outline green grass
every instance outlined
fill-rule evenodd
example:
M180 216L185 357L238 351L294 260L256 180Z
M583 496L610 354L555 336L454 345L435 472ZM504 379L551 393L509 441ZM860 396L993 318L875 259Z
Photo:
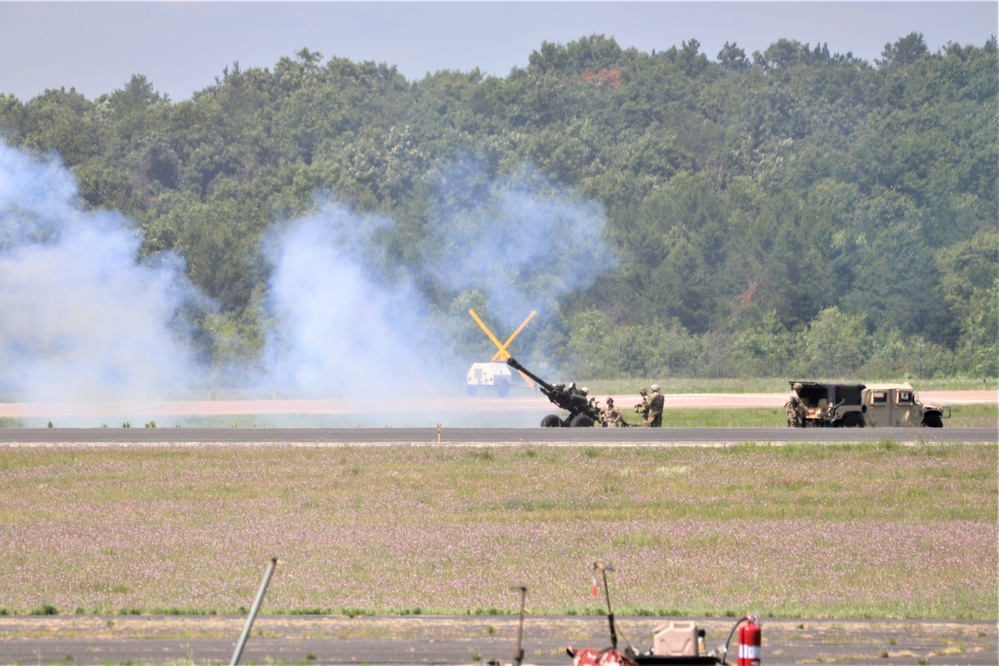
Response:
M765 408L733 409L702 409L681 408L664 410L664 427L786 427L786 417L783 409ZM641 422L636 414L634 421Z
M954 427L999 428L999 410L996 405L959 405L951 407L951 418L944 421L944 427Z

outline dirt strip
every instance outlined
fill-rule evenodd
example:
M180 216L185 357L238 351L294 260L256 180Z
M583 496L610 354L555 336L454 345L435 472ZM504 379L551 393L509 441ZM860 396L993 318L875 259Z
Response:
M91 417L133 415L237 416L241 415L296 414L378 414L385 411L383 399L290 399L276 398L245 400L159 400L120 402L26 402L0 403L0 418L52 418L62 416ZM550 402L543 395L526 393L502 398L491 396L472 397L464 396L439 397L402 396L393 399L393 411L403 413L541 411L550 411ZM680 394L666 393L666 408L781 408L787 399L787 393L703 394ZM975 391L934 391L918 392L924 403L940 405L999 404L999 390L979 390ZM617 405L630 406L638 401L637 389L634 395L613 395ZM602 401L607 396L597 395Z

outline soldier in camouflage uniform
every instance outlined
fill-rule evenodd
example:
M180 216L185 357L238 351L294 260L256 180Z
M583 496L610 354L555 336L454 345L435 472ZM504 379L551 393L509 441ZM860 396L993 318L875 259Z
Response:
M643 420L643 426L648 427L661 427L663 403L664 403L663 397L659 392L659 385L653 385L653 394L650 396L644 387L640 389L641 402L635 405L635 411L641 415Z
M649 399L646 388L642 387L639 392L640 396L640 402L635 405L634 410L638 413L644 416Z
M620 409L616 408L612 397L608 397L606 403L606 407L602 410L603 424L606 427L623 427L627 425L623 418L623 414Z
M785 407L787 418L788 427L804 427L806 418L806 408L799 394L802 389L802 383L795 383L792 388L789 400L786 402Z
M645 420L644 425L647 427L661 427L664 407L664 397L660 392L660 387L656 384L651 385L652 394L646 399L643 415Z

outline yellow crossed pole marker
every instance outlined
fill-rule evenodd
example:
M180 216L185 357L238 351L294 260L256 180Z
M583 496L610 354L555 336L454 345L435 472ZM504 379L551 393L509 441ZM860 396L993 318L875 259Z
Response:
M506 349L537 313L533 311L526 317L520 325L507 339L504 343L501 343L481 319L473 309L469 309L469 314L497 347L498 350L491 359L492 361L505 360L512 355ZM535 386L529 377L521 371L517 370L527 384L532 388Z

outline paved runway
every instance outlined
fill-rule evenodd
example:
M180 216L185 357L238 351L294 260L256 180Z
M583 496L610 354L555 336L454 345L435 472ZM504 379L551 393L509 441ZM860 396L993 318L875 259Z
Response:
M462 664L512 661L517 641L517 616L410 617L262 616L256 621L239 663L360 664ZM179 664L228 663L246 619L238 617L61 616L20 618L0 617L0 663L116 664ZM904 620L762 619L762 665L814 663L908 665L917 663L991 665L997 664L996 623ZM565 652L566 646L604 648L611 644L605 617L538 617L526 615L523 642L526 664L570 666L571 661ZM650 647L654 628L667 619L694 619L705 631L708 650L724 645L735 622L735 618L619 618L616 623L621 650L628 644L643 652ZM737 637L729 644L729 655L737 654Z

